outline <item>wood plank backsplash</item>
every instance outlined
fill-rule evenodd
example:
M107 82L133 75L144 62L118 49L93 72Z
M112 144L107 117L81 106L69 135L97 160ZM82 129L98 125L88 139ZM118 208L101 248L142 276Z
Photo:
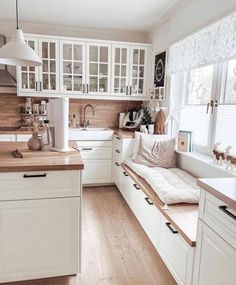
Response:
M83 120L83 109L86 104L90 104L94 107L95 115L93 118L90 108L87 110L87 114L86 119L91 121L91 127L104 127L117 128L119 124L119 113L128 111L128 109L140 107L142 102L127 101L99 100L72 99L71 99L69 104L70 108L69 112L71 118L74 113L77 121L80 125ZM21 119L20 112L21 106L24 106L24 97L19 97L14 94L0 94L0 127L21 127ZM33 101L39 103L43 99L38 98Z

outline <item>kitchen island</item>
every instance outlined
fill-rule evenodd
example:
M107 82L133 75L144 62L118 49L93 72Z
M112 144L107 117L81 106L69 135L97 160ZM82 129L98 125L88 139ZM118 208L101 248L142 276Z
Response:
M73 275L80 273L80 258L81 252L80 248L81 236L81 212L82 172L84 165L79 153L65 154L58 156L48 157L16 158L10 153L17 148L21 149L26 147L26 143L2 143L0 145L0 283L58 276Z

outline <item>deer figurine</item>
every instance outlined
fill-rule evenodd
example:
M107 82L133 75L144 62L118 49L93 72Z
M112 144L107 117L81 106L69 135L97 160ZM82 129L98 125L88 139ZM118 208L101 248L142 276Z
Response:
M226 167L226 169L231 169L229 170L233 171L233 169L236 164L236 148L233 148L233 147L229 145L226 149L225 154L226 164L227 162Z
M223 160L225 160L225 149L223 145L224 144L218 143L217 143L213 145L212 152L214 159L214 163L217 164L221 165L223 164Z

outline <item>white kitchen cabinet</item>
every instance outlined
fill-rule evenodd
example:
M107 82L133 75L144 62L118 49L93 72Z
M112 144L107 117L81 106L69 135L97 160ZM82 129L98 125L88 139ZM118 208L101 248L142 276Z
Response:
M86 70L86 43L81 41L61 40L60 43L60 92L66 94L85 94L87 89L85 74Z
M111 67L111 44L99 43L100 42L94 43L96 42L89 43L88 41L87 46L87 78L86 83L88 87L87 92L88 94L97 95L110 95L110 89Z
M7 282L49 277L67 275L77 274L78 270L78 249L79 221L75 218L79 216L79 198L66 198L64 199L32 200L18 201L9 201L0 203L0 264L0 282Z
M153 203L142 191L137 189L138 187L135 183L131 183L131 187L130 189L132 194L131 195L132 199L131 202L131 208L139 221L144 230L153 244L156 248L158 247L158 243L160 227L160 214L156 207Z
M79 150L84 163L83 180L83 185L90 184L96 184L111 183L112 181L112 141L76 141L76 146Z
M16 135L14 134L0 134L0 141L5 142L3 141L10 142L15 142L16 140Z
M204 285L209 284L220 285L224 284L231 285L235 285L236 259L236 254L235 249L226 242L219 236L209 227L200 221L198 227L197 252L197 271L195 272L194 285Z
M42 59L43 65L35 67L25 67L23 66L18 68L18 86L17 84L18 91L18 95L23 96L31 96L33 95L38 96L42 96L45 94L52 97L55 93L58 97L59 91L59 40L47 37L33 36L26 36L25 39L28 45L36 51Z
M151 77L151 45L145 44L137 44L109 41L98 41L87 39L83 39L26 34L25 37L26 41L39 55L42 59L44 65L36 67L21 67L17 69L17 75L18 87L17 94L21 96L53 97L64 96L68 96L71 98L77 98L125 100L148 100Z
M32 134L16 134L16 141L19 142L28 142L28 141L32 136Z
M148 77L148 64L149 48L145 47L126 45L113 45L112 60L112 94L115 96L148 97L149 91L147 87L148 85L147 81Z
M160 230L159 237L158 251L163 260L174 277L178 284L184 285L192 285L193 260L194 254L194 248L189 246L186 241L182 238L178 232L170 222L161 214Z

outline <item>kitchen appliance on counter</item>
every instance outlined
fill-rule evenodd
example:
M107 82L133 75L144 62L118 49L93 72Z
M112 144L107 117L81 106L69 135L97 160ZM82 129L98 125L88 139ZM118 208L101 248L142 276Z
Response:
M131 130L132 129L137 129L140 125L143 115L143 109L132 109L128 111L123 121L123 128Z

